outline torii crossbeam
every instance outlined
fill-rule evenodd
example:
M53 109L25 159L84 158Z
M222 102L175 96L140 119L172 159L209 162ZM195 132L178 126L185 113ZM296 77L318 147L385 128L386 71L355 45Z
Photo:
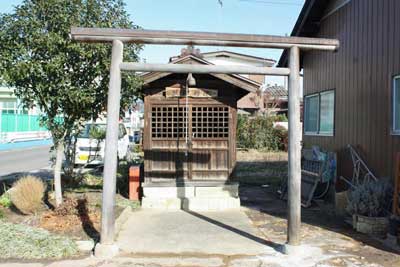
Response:
M289 167L288 184L288 220L287 243L290 247L300 245L301 205L301 150L300 139L302 130L300 123L300 50L336 51L339 47L339 41L334 39L311 38L301 37L285 37L265 35L238 34L200 32L166 31L96 28L71 28L71 39L81 42L112 43L112 52L107 109L107 122L105 148L105 160L103 178L102 218L101 229L101 245L110 245L114 244L115 228L115 222L114 213L116 185L118 125L120 102L121 78L121 71L152 71L172 73L203 73L226 74L255 74L289 76L289 99L288 110L289 132L288 163ZM252 67L242 66L189 65L157 64L123 62L123 43L157 44L172 45L223 46L262 48L290 49L289 68Z

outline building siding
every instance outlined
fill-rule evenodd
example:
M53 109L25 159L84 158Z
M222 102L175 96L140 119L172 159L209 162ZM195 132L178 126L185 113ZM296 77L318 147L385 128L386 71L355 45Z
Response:
M336 151L338 155L338 174L349 177L352 169L351 161L345 145L350 144L355 146L377 176L386 177L393 175L394 156L396 152L400 150L400 136L391 136L391 101L392 77L400 72L400 0L354 0L321 21L319 33L314 37L338 38L342 46L336 53L316 52L306 52L303 57L304 77L304 94L306 95L334 88L336 93L335 114L335 132L333 137L311 136L303 136L304 146L318 145L325 149Z

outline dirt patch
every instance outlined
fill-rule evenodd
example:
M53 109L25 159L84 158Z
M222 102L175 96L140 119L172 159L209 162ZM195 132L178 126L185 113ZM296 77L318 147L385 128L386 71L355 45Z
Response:
M234 179L245 184L255 184L259 185L266 184L275 186L279 186L282 180L287 178L287 152L273 152L253 150L239 150L237 153L237 161L234 173Z
M33 227L45 229L52 233L64 235L76 240L85 240L92 239L98 242L99 238L101 219L101 206L102 194L100 190L91 190L93 191L80 192L68 191L64 193L64 201L62 206L58 208L54 208L54 204L53 200L46 201L48 206L44 206L40 211L33 215L25 215L21 213L13 207L7 209L0 206L0 211L3 215L4 220L11 223L28 225ZM124 208L131 203L120 195L117 195L116 218L120 215Z
M288 156L287 152L283 152L266 151L251 149L241 149L237 151L237 161L240 162L287 162L288 158Z
M101 215L100 209L95 205L88 206L88 201L86 197L82 197L78 198L66 198L62 206L46 212L41 217L38 226L53 232L61 234L68 234L68 235L78 239L83 239L88 237L96 241L99 241L99 234Z
M311 208L302 209L302 227L301 232L302 242L322 249L327 258L324 262L320 262L321 266L383 266L387 267L400 266L400 247L396 250L385 245L383 240L378 240L356 232L342 220L329 211L332 207L322 202L315 203ZM278 199L274 187L268 187L241 185L240 190L241 203L245 208L246 213L254 225L258 228L260 237L268 240L272 242L282 244L286 242L286 234L287 228L286 211L287 209L286 202Z

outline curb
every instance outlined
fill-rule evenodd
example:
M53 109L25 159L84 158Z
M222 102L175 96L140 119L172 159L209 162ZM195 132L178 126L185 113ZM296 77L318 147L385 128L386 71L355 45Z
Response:
M119 216L115 221L115 236L119 236L118 235L121 230L123 225L128 219L132 213L132 208L129 206L127 206L122 212Z

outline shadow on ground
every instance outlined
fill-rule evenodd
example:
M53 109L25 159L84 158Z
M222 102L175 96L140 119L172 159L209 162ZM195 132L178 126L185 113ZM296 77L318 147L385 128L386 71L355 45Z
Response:
M79 217L81 221L84 232L96 243L100 241L100 234L94 226L94 225L89 215L89 210L87 206L88 202L86 198L82 198L84 199L78 199L76 208L78 212Z
M241 205L249 209L248 216L254 220L257 220L258 213L265 214L260 219L264 221L265 225L260 224L261 227L269 227L276 233L280 233L280 237L283 238L286 236L286 220L287 208L286 201L280 200L275 192L277 188L272 186L268 187L245 185L241 184L240 189ZM343 218L338 218L334 213L334 207L330 205L321 203L315 203L309 208L302 208L302 222L303 226L302 233L303 239L308 235L313 236L312 231L318 228L340 234L361 243L363 246L367 245L382 251L400 254L399 252L385 245L378 240L354 231L350 225L344 222ZM273 223L274 218L285 220L280 223ZM306 226L312 226L317 227L310 229Z
M281 247L281 244L276 243L259 237L231 226L220 221L218 221L209 217L193 211L184 211L198 218L217 226L229 231L230 231L241 236L257 242L263 245L266 245L278 251L280 251Z

